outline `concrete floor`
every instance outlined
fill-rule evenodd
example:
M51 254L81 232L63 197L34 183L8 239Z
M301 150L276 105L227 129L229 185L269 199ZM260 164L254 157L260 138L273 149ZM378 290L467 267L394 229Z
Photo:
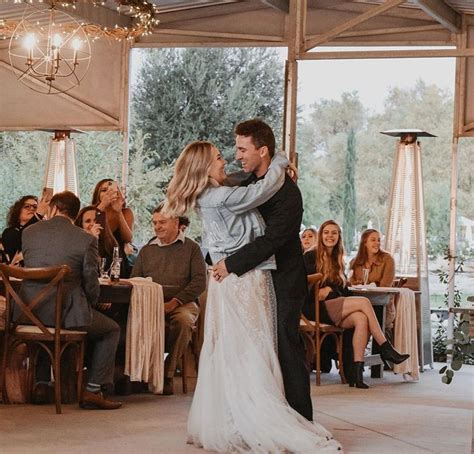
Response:
M473 400L474 366L462 366L451 385L443 385L437 370L426 370L419 383L406 383L400 377L386 372L383 379L366 379L371 386L370 390L358 390L339 384L337 374L326 374L322 376L322 387L312 386L315 419L329 429L342 444L346 453L471 453L473 426ZM123 399L125 407L116 411L87 411L71 405L63 405L63 415L55 415L53 406L9 405L0 405L0 453L116 453L134 452L143 453L204 453L186 444L186 418L193 394L183 395L180 391L180 379L176 378L176 395L166 397L147 394L129 396Z

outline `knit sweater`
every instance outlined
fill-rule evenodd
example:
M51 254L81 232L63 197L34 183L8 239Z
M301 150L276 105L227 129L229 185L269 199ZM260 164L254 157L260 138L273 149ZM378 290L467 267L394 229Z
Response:
M165 301L175 298L184 304L196 300L206 287L206 266L199 245L192 240L186 237L184 242L178 241L169 245L161 246L154 244L145 245L140 251L132 272L132 277L151 277L154 282L162 285Z

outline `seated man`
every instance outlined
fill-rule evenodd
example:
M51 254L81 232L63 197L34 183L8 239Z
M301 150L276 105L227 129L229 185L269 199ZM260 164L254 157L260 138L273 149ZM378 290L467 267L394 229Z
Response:
M182 356L191 339L192 329L199 315L199 307L195 301L206 288L206 267L198 244L184 235L180 228L179 218L168 218L161 213L162 204L154 210L152 220L156 236L146 245L140 251L132 272L132 277L151 277L153 281L162 285L165 303L165 315L170 328L165 339L168 353L165 363L165 377L163 395L173 395L173 379L178 361Z
M87 341L93 343L93 352L88 371L88 382L82 396L81 407L92 409L115 409L120 407L121 403L107 400L102 396L101 385L113 383L115 356L120 334L120 328L114 321L93 308L97 304L100 288L98 277L98 252L97 239L73 224L80 207L80 201L72 192L64 191L53 196L49 208L48 221L39 222L23 230L22 245L25 267L45 267L66 264L71 268L71 274L65 278L65 297L63 305L63 326L68 329L88 331ZM50 366L46 355L38 357L37 384L35 391L38 403L45 399L47 390L46 384L50 377ZM55 304L55 297L53 293L49 298L40 304L35 313L47 326L54 326ZM27 280L21 287L21 293L26 299L33 297L44 284Z

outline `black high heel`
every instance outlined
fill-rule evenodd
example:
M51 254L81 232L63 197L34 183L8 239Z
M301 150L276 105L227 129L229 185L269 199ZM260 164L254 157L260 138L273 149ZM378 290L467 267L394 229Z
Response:
M387 360L395 364L399 364L407 360L411 356L408 354L401 354L395 350L389 341L385 341L380 347L380 354L384 363L388 368Z
M368 385L363 382L363 380L364 362L354 362L354 366L349 379L349 386L352 387L356 386L354 387L361 389L368 389L369 387Z

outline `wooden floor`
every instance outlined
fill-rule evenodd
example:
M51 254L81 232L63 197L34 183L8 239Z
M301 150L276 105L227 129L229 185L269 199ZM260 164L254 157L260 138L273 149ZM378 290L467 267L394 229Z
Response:
M316 420L325 425L342 444L346 453L443 453L470 454L472 444L474 366L464 366L455 376L454 382L450 385L443 385L437 370L426 370L418 383L404 382L402 378L386 372L383 379L366 379L371 386L369 390L358 390L339 384L336 374L323 374L321 387L312 386L312 394ZM55 415L53 406L0 405L0 453L204 453L186 444L186 420L193 393L186 395L181 394L180 378L176 378L176 395L166 397L147 394L129 396L124 399L124 407L116 411L88 411L69 405L63 407L64 415Z

